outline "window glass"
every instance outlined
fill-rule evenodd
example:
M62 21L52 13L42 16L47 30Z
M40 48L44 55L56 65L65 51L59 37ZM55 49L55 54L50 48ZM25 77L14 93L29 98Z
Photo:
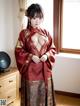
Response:
M62 29L63 27L62 32L62 48L75 49L80 49L80 0L64 0L63 3L63 19L62 17L63 21L62 24L63 22L63 26Z

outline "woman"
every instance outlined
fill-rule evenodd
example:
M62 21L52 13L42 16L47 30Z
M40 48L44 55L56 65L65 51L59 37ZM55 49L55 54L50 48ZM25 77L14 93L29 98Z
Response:
M31 4L26 11L26 15L28 18L28 23L27 28L21 31L19 36L17 44L15 50L15 55L18 69L19 69L21 76L21 106L55 106L54 90L52 76L52 67L55 61L55 47L52 43L52 39L49 33L44 28L44 30L40 28L40 23L42 22L43 18L43 12L41 6L38 4Z

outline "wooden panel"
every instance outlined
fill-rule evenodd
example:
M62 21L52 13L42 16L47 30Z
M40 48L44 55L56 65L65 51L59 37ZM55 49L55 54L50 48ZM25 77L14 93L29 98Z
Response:
M0 73L0 99L7 99L7 102L8 106L14 106L13 101L14 103L15 98L16 100L18 96L19 98L19 73L17 69L18 68L10 68L9 71L3 72L5 73Z

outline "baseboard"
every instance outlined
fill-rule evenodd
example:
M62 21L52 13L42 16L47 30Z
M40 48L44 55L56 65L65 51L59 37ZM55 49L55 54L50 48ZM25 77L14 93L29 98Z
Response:
M80 94L69 92L61 91L55 90L55 93L61 95L73 97L80 98Z
M61 95L72 97L80 98L80 94L69 92L56 90L55 89L55 93ZM19 88L19 91L21 91L21 88Z

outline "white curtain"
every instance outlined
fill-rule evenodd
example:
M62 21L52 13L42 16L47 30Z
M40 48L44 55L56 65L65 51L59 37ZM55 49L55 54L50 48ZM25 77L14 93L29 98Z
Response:
M27 4L27 0L18 0L19 2L19 17L20 25L20 29L23 29L24 27L24 23L23 20L24 22L25 12L26 6Z

